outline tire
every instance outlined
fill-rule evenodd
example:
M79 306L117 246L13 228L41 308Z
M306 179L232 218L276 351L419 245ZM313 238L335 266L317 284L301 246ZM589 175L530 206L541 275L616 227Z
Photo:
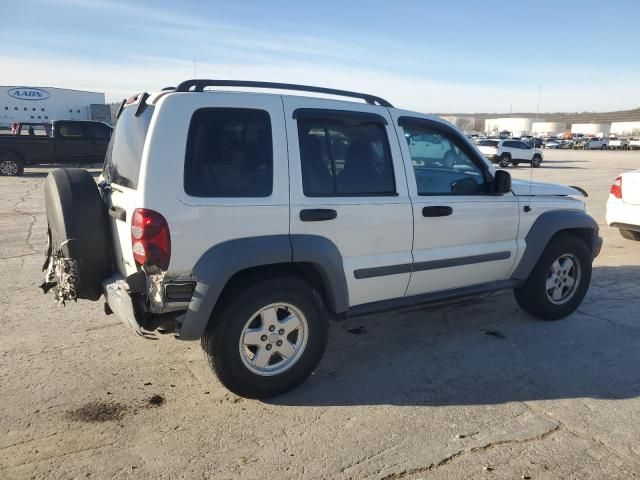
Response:
M542 162L542 158L538 155L537 155L533 157L531 164L532 168L538 168L540 167Z
M511 162L511 157L508 153L504 153L500 156L498 164L502 168L507 168Z
M112 243L106 207L101 198L95 181L87 171L80 169L55 169L50 172L45 181L45 201L49 238L48 258L45 268L56 261L56 255L60 255L63 259L71 259L75 266L74 278L72 288L75 298L64 298L63 300L78 299L98 300L102 295L102 281L109 276L112 270ZM46 277L42 287L45 291L61 284L60 277L49 283Z
M24 166L22 162L13 154L6 154L0 157L0 176L22 176L24 172Z
M267 398L288 392L306 380L318 364L325 350L328 337L328 317L322 298L316 289L301 278L289 274L254 281L226 296L220 308L216 307L216 312L202 338L202 346L208 357L210 366L223 385L239 396L250 398ZM292 314L298 319L299 328L294 335L284 333L282 318ZM287 361L279 353L278 341L295 346ZM276 309L277 313L268 317L278 319L274 324L276 328L271 330L266 326L267 311L272 309L275 304L281 307ZM253 343L244 344L247 330L253 330ZM263 367L259 362L260 351L267 357L267 362Z
M541 320L555 320L566 317L575 311L582 301L589 287L592 270L592 263L591 252L582 239L570 233L560 233L552 239L545 249L529 277L522 286L514 289L515 298L520 307L529 314ZM556 279L552 276L552 268L556 261L564 258L558 265L567 267L566 258L570 259L574 265L573 272L575 280L573 289L569 288L562 275ZM555 301L552 300L553 294L558 289L566 296ZM546 289L552 281L551 294ZM571 268L567 275L571 277Z
M619 230L622 237L626 239L631 240L640 241L640 232L621 228Z

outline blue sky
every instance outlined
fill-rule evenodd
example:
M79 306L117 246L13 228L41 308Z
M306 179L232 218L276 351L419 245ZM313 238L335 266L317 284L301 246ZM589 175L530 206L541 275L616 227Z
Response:
M365 91L385 97L398 106L427 112L536 111L538 87L542 83L541 111L596 111L640 107L640 1L467 1L333 1L179 1L22 0L17 3L3 2L0 32L0 84L64 87L104 91L112 102L139 91L152 91L194 76L194 58L198 77L247 79L299 83Z

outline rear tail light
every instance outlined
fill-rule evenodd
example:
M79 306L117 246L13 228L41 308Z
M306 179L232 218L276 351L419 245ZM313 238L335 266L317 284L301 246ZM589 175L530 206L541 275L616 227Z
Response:
M622 199L622 178L623 177L619 176L614 181L611 188L611 194L615 197L619 199Z
M161 214L152 210L139 208L134 211L132 219L131 230L131 238L133 255L136 264L143 266L154 266L167 271L171 254L171 247L169 227L167 222Z

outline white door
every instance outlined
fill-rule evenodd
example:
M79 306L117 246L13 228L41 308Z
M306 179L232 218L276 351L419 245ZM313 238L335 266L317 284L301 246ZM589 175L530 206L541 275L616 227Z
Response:
M402 112L393 112L394 120L399 123L401 135L407 140L402 146L414 216L413 269L407 296L488 283L508 279L516 257L519 216L518 202L512 193L498 196L491 193L492 179L488 166L477 152L458 130L442 122L432 119L403 116ZM437 156L423 157L413 148L411 139L415 136L430 136L432 144L440 146Z
M411 248L413 228L412 213L398 140L387 108L297 97L283 97L289 146L291 207L290 211L291 233L321 236L333 242L341 254L348 288L350 306L404 296L409 282L412 260Z

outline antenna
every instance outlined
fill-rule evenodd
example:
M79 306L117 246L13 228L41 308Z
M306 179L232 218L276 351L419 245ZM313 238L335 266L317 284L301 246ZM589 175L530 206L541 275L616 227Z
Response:
M532 208L532 197L531 192L532 194L533 166L533 159L532 157L530 172L530 176L529 193L528 197L529 203L525 208L525 211L530 211ZM539 86L538 92L538 96L535 121L538 121L539 117L540 104L542 89L542 81ZM536 141L535 143L535 136L532 141L533 141L533 148L537 148L535 147Z
M196 57L195 59L195 55L193 58L193 78L197 78Z

